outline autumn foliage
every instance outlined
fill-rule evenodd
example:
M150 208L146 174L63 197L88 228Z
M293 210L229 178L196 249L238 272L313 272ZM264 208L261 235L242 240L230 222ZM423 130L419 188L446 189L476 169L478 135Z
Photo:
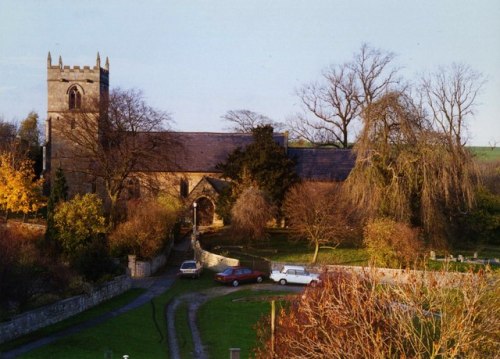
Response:
M118 225L113 232L109 235L109 239L111 250L117 255L134 254L143 259L149 259L159 254L169 240L169 235L178 217L179 206L171 201L160 198L161 199L149 199L129 201L128 206L128 219L124 222Z
M19 159L12 153L5 152L0 154L0 209L6 213L11 212L21 212L25 214L36 211L44 205L42 194L41 195L42 184L42 180L35 180L32 161L25 159Z
M324 276L323 286L319 288L307 288L302 295L296 298L277 315L273 353L269 319L261 321L257 331L262 345L255 352L257 358L456 358L493 358L500 350L498 323L500 319L500 298L498 278L484 273L477 275L462 275L452 287L443 285L432 279L424 283L420 274L410 274L409 280L403 284L393 285L381 284L371 272L362 275L339 273Z
M423 241L421 240L419 230L411 227L403 223L399 223L387 218L381 218L370 221L364 228L364 244L370 256L373 265L385 267L401 267L399 266L411 267L418 264L422 259L423 251L425 247Z

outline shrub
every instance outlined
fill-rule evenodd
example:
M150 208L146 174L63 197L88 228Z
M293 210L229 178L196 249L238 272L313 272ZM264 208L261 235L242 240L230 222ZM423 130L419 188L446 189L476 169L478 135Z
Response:
M379 218L370 222L365 226L364 233L364 243L374 265L379 266L397 267L402 266L409 266L418 262L424 248L423 242L419 237L419 233L418 229L412 228L405 224L396 222L390 219L384 218Z
M105 234L106 228L105 223L105 219L102 213L102 200L95 194L86 194L82 196L77 195L71 200L67 202L61 202L57 207L54 216L54 221L57 232L57 238L63 250L63 253L70 262L72 267L79 273L83 275L87 280L96 281L103 275L114 271L106 241Z
M40 234L25 227L11 224L10 227L4 226L0 226L0 305L5 313L11 310L7 307L7 303L14 304L14 311L25 305L32 296L41 291L45 290L43 283L43 273L42 262L35 244Z
M54 219L55 225L58 231L57 236L58 240L61 244L64 253L69 257L78 256L88 246L102 233L106 232L105 219L102 213L102 200L95 194L86 194L81 197L78 193L73 199L67 202L62 202L58 205L54 215Z
M128 220L118 225L109 237L111 249L114 255L134 254L143 259L149 259L160 253L165 247L169 239L169 233L173 229L178 217L179 206L175 205L166 199L147 199L143 200L128 201Z
M500 343L498 339L498 323L500 319L500 287L499 278L486 273L464 275L450 288L435 280L423 281L419 273L409 273L409 280L403 285L383 285L376 280L375 274L366 273L362 276L341 274L324 276L322 288L306 288L304 294L291 300L290 304L278 314L275 325L274 353L268 318L261 320L257 327L257 334L261 345L256 351L256 358L486 358L495 357L500 351Z

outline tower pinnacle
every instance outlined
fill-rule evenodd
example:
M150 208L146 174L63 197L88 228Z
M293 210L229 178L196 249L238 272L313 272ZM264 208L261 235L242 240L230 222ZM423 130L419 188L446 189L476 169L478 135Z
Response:
M105 68L108 72L109 70L109 59L110 58L106 57Z
M100 56L99 52L97 52L96 65L99 70L101 62L100 60Z
M51 62L52 60L50 51L48 52L47 61L47 66L49 69L52 65Z

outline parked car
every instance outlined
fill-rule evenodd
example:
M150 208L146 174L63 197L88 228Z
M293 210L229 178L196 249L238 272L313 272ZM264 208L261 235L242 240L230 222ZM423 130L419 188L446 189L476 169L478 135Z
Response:
M320 282L319 275L317 274L308 272L303 266L285 265L281 271L272 271L270 278L274 281L282 285L286 285L288 283L302 284L314 286Z
M194 260L187 260L182 263L180 267L178 275L181 277L184 277L199 278L203 270L201 263Z
M225 284L230 284L236 287L241 283L248 282L254 282L261 283L266 275L262 272L253 270L249 268L239 266L227 267L223 272L215 273L215 281Z

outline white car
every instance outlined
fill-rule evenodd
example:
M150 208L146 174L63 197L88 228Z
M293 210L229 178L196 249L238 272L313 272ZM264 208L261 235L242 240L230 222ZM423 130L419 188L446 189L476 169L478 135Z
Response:
M202 272L203 268L203 266L198 262L194 260L187 260L182 263L178 274L181 277L186 277L199 278Z
M303 266L285 265L281 271L272 271L270 278L274 281L282 285L286 285L287 283L302 284L314 286L320 282L319 275L317 274L308 272Z

